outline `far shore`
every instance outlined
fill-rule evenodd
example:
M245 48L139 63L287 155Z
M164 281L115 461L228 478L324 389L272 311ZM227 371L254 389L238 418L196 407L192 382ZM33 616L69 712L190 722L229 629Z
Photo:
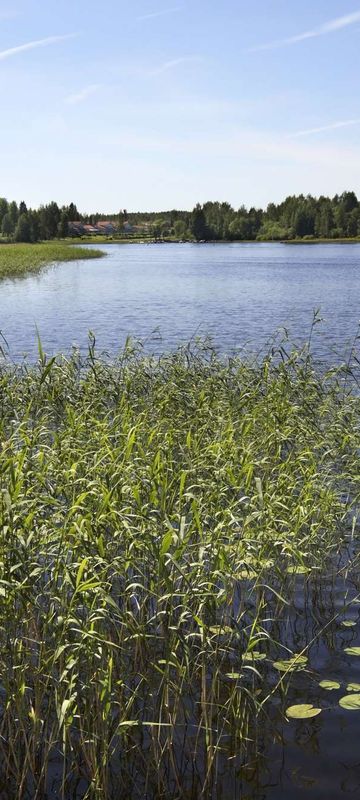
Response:
M72 244L85 245L94 245L131 244L142 244L146 245L157 244L255 244L273 244L300 245L335 244L360 244L360 237L344 238L330 239L332 238L314 238L308 239L304 238L275 240L274 239L224 240L204 240L199 242L189 239L178 239L171 237L167 237L163 239L154 239L138 237L88 237L67 239L62 241Z

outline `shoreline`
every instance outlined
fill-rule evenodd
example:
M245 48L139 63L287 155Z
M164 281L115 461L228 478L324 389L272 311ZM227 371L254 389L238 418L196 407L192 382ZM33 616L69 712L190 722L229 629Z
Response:
M192 240L182 240L171 238L160 240L145 240L140 238L111 238L107 239L101 238L97 239L88 237L80 240L76 239L72 240L61 240L65 243L76 246L89 245L93 245L132 244L152 245L157 244L190 244L195 245L208 244L212 245L225 244L251 244L256 245L260 244L307 245L330 244L360 244L360 237L353 238L325 239L313 239L309 240L305 239L277 240L238 240L206 240L199 242Z

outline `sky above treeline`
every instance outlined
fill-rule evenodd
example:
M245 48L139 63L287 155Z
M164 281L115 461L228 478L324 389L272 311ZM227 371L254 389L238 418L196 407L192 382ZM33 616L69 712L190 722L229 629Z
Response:
M266 206L269 201L279 202L288 194L334 195L348 188L360 194L360 99L359 95L360 37L360 0L220 0L134 0L130 3L119 0L0 0L0 195L36 206L54 199L60 204L74 202L84 211L191 209L197 201L225 200L236 206Z

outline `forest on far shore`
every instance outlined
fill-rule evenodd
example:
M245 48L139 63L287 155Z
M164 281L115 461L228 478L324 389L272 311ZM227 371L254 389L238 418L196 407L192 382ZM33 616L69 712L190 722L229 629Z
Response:
M71 223L78 221L92 225L107 220L112 221L114 236L125 237L135 235L157 239L174 238L178 240L217 241L275 241L301 239L307 240L320 239L343 239L360 237L360 203L354 191L346 191L331 198L323 196L317 198L310 195L289 196L280 204L270 203L265 210L253 207L248 210L243 204L237 211L227 202L207 202L203 205L197 204L192 211L175 210L160 212L129 212L123 209L112 214L92 213L80 213L74 203L60 207L54 201L37 209L28 208L24 200L18 204L0 197L0 229L2 241L33 242L68 237L72 232Z

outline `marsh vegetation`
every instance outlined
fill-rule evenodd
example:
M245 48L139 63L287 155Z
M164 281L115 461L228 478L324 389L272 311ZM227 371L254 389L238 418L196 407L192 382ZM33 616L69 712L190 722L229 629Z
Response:
M94 248L88 248L70 245L67 243L53 241L34 244L0 244L0 279L7 277L21 277L30 273L38 272L41 268L52 263L71 261L95 258L99 258L105 254L102 251Z
M351 365L319 374L306 347L301 353L278 346L260 361L222 360L204 341L157 359L148 358L130 341L114 363L97 356L93 338L85 359L75 350L71 356L47 359L40 346L37 365L2 366L0 382L0 487L1 491L0 640L1 707L0 728L0 794L10 798L211 798L223 769L238 798L242 772L256 758L274 706L283 717L316 717L329 702L313 703L305 682L295 704L288 693L295 677L311 674L310 648L330 622L319 617L308 638L290 635L295 586L310 586L357 532L356 511L359 492L359 398L351 388Z

